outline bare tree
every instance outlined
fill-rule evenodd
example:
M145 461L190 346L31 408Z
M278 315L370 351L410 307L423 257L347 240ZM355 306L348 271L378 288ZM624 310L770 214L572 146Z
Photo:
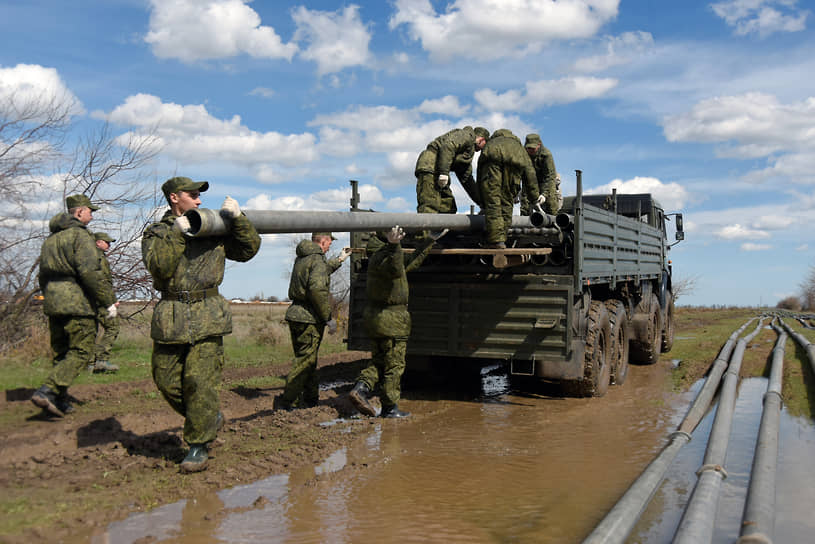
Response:
M815 309L815 266L811 266L809 270L807 277L800 286L801 292L801 298L802 310L810 311Z
M696 288L696 284L700 276L690 276L688 277L673 279L672 286L672 292L676 301L683 295L687 295L693 293Z
M780 309L784 309L791 310L796 312L801 311L801 303L799 298L795 296L788 296L777 303L776 308Z

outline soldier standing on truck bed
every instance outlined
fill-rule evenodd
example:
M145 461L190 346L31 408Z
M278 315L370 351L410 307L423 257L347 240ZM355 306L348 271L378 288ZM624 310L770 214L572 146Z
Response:
M502 249L506 247L507 230L511 224L512 214L516 196L523 186L528 201L538 205L543 204L544 198L539 192L535 170L528 154L518 138L509 129L500 129L493 133L480 155L477 171L478 185L483 201L488 247Z
M452 130L438 137L428 144L426 149L419 154L415 169L415 175L417 179L417 213L456 213L457 207L450 185L449 172L454 171L471 199L481 206L481 201L472 172L472 163L475 152L483 149L489 136L487 128L467 126Z
M205 181L196 182L186 177L172 177L161 186L170 208L160 220L148 226L142 238L142 256L146 267L152 276L154 288L162 294L154 309L151 326L151 336L154 341L151 365L154 382L171 407L185 418L183 435L190 448L180 467L182 473L205 470L208 458L208 444L214 440L224 420L219 408L219 389L224 361L223 336L232 332L231 310L228 302L217 290L223 280L226 259L242 262L249 261L258 251L262 240L255 228L241 211L237 201L227 195L219 212L229 225L226 235L197 238L184 235L190 228L189 220L183 213L200 206L200 192L206 191L210 185Z
M275 398L274 408L288 410L293 408L317 406L319 398L317 367L317 355L326 325L330 333L336 332L337 324L331 313L330 275L339 269L344 261L352 254L350 248L343 248L338 258L327 260L324 256L335 239L331 232L314 232L309 240L302 240L296 247L296 258L291 275L288 296L292 302L287 311L285 318L289 326L294 354L292 368L287 377L284 393Z
M85 194L75 194L66 198L67 213L59 213L51 219L49 225L51 233L42 245L40 260L39 285L44 297L44 312L48 316L51 346L54 352L53 370L43 384L30 398L34 404L52 414L60 416L73 411L67 391L80 372L93 362L94 345L96 336L96 314L98 308L103 308L107 317L112 318L117 314L116 300L111 284L106 281L101 267L94 239L85 226L92 220L92 213L98 209Z
M349 395L351 401L360 412L371 417L376 416L376 411L367 398L381 381L381 418L404 418L411 414L398 408L401 388L401 378L405 368L406 343L411 331L411 322L408 310L409 288L406 273L418 267L429 253L434 242L446 234L447 230L429 234L424 243L411 254L403 253L401 242L405 232L397 225L387 232L372 235L366 247L368 262L366 293L367 301L363 314L365 326L372 343L372 357L367 367L363 369Z
M112 347L120 331L118 314L110 319L107 315L107 310L99 307L96 318L98 326L104 331L101 337L96 343L94 361L88 368L92 373L117 372L119 367L109 362ZM99 256L100 266L107 281L113 290L112 272L106 253L110 248L110 244L116 241L110 235L104 232L95 232L94 237Z
M543 145L539 134L531 133L526 136L524 146L531 160L536 173L536 177L539 193L545 197L542 207L546 213L555 214L560 209L559 188L559 179L551 151ZM534 202L521 196L521 215L529 216L534 207Z

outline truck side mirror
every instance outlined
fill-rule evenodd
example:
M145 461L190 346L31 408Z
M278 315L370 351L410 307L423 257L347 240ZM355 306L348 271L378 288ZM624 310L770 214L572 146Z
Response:
M684 240L683 219L683 215L681 213L677 213L675 217L676 233L675 237L677 241Z

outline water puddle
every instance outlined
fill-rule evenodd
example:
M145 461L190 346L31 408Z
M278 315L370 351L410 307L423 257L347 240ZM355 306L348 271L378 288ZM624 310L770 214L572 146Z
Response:
M482 391L468 395L438 393L405 395L405 407L415 414L413 421L380 421L365 439L337 451L318 466L174 504L109 525L105 534L91 538L92 543L174 542L178 543L223 542L316 543L580 542L589 533L665 443L669 434L677 427L700 384L684 395L665 394L662 389L668 365L632 368L624 387L612 387L603 399L566 399L546 391L521 395L510 390L508 377L498 366L482 371ZM802 542L815 532L810 508L815 502L815 472L804 468L799 460L811 458L815 445L813 426L782 414L775 539L779 542ZM742 382L726 466L729 476L722 490L715 542L733 542L738 532L766 379L753 379ZM691 442L683 448L630 539L634 542L670 542L694 484L712 421L712 412L702 421Z

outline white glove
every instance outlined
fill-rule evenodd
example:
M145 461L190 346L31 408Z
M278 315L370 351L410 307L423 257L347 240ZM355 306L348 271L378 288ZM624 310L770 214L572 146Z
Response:
M403 229L397 225L389 231L387 235L387 239L389 243L398 243L404 238L405 234Z
M544 203L546 200L545 196L542 193L537 199L535 205L539 207L541 207Z
M338 257L340 262L342 262L348 258L352 253L351 248L349 247L343 247L341 251L339 257Z
M444 174L440 174L442 175L439 175L437 181L437 185L439 189L443 189L447 187L449 184L449 175Z
M182 215L176 219L174 224L175 228L179 229L183 234L187 234L191 229L191 225L189 219L185 216Z
M449 228L446 228L441 231L433 232L432 231L429 233L429 237L435 241L439 240L442 237L449 232Z
M116 303L114 303L107 308L107 318L110 319L117 317L118 312Z
M336 333L337 329L337 324L336 320L332 318L332 319L325 323L328 330L329 334L333 334Z
M222 216L233 219L239 216L241 212L238 202L234 199L227 195L221 207L220 211Z

